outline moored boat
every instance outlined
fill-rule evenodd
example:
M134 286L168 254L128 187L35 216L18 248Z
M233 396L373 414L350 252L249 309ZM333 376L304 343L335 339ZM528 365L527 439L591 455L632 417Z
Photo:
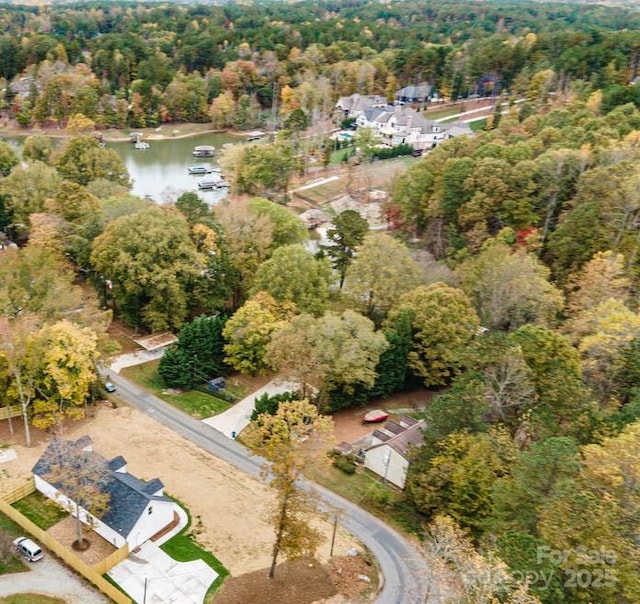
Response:
M366 423L377 423L385 421L389 418L389 414L384 411L379 409L374 409L376 410L372 410L365 414L363 421Z
M201 146L196 146L193 152L193 156L198 157L213 157L215 152L215 146L203 145Z
M195 174L193 175L203 174L207 174L213 171L212 169L206 166L192 166L188 168L189 175L190 174Z

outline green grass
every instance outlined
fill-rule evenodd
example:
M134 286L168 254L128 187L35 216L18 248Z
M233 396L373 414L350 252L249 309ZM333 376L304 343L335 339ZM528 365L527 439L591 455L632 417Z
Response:
M424 520L406 500L401 492L391 486L382 484L381 480L363 467L359 467L355 474L348 475L331 464L318 471L314 472L309 478L338 494L403 531L411 533L420 533Z
M14 507L43 530L47 530L61 520L68 516L68 512L51 500L47 498L39 492L36 491L12 505Z
M476 131L484 130L486 126L487 121L486 118L482 118L484 119L477 120L469 123L471 130Z
M52 597L41 594L35 594L27 593L25 594L17 594L5 597L0 599L0 604L67 604L67 601L63 599Z
M121 372L123 376L150 391L163 400L180 409L197 419L213 416L229 408L230 403L209 394L193 390L172 394L168 393L158 372L159 360L155 360L146 363L125 368Z
M186 511L188 518L188 522L181 532L176 535L159 547L175 560L181 562L189 562L195 560L201 559L219 574L218 576L209 588L204 601L208 602L213 594L219 589L229 572L215 556L200 546L197 542L197 525L192 531L192 518L190 513L186 506L176 499L168 495L172 499Z

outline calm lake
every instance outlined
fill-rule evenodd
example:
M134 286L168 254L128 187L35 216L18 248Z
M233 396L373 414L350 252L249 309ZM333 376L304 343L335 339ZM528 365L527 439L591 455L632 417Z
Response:
M131 142L107 143L107 147L116 151L124 161L133 183L132 194L142 197L147 196L158 202L175 201L184 191L196 191L204 201L213 205L228 194L226 189L210 190L199 190L197 184L204 176L188 174L188 167L198 165L217 167L217 158L223 145L243 143L243 138L222 134L205 134L187 138L149 141L150 149L136 150ZM212 158L198 158L191 155L195 146L210 145L216 147L216 155ZM8 138L4 140L15 147L21 147L25 138Z

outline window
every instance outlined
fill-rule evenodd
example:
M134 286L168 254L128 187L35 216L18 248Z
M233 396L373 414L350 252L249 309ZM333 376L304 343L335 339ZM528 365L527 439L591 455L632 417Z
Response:
M148 515L152 514L153 509L151 505L148 510Z

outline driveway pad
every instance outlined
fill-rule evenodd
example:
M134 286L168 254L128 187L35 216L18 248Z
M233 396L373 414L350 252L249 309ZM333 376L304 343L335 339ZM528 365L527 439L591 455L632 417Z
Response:
M131 597L139 604L202 604L208 588L219 575L203 561L179 562L174 560L154 543L149 541L141 546L138 551L111 569L108 574Z

